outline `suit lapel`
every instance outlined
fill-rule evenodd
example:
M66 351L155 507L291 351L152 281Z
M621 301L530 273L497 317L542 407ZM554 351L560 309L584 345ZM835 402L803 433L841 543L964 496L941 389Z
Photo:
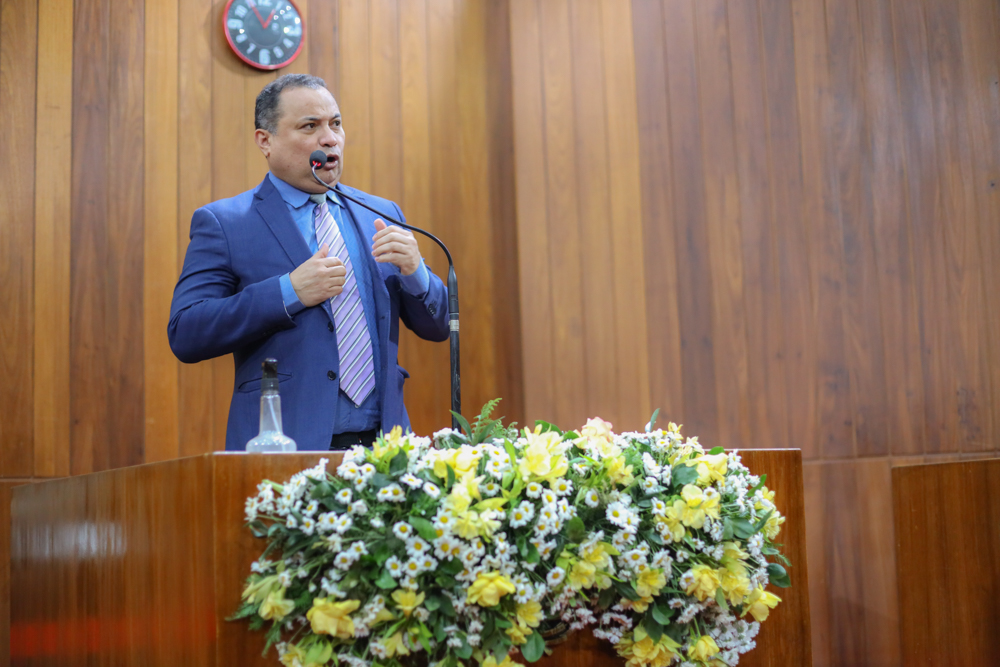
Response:
M293 265L297 267L310 258L309 248L292 219L287 207L280 194L271 182L270 178L266 176L255 194L255 207L276 238Z

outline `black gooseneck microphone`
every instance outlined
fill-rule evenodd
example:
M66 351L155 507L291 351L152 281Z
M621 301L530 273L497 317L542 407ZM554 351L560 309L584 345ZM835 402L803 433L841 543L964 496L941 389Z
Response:
M397 220L347 194L337 187L328 185L319 178L315 170L327 164L328 156L321 150L316 150L310 156L310 164L313 177L320 185L357 204L395 225L424 235L432 240L445 252L449 265L449 270L447 282L449 309L451 384L451 409L453 413L461 415L460 355L459 334L459 316L457 278L451 254L443 242L428 232ZM457 418L452 415L452 428L461 431Z

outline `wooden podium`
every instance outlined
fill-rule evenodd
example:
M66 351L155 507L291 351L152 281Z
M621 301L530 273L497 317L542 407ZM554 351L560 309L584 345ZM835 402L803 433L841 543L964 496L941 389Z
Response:
M243 527L244 502L263 478L282 481L317 462L322 454L257 455L217 453L19 487L13 490L11 542L11 664L16 666L117 665L132 667L249 667L279 664L274 653L262 658L263 633L249 633L245 622L225 622L239 604L244 579L264 544ZM787 520L782 533L785 552L792 561L792 588L778 591L783 600L757 637L758 648L742 660L740 665L781 667L811 664L801 459L799 450L743 451L744 461L754 472L765 472ZM580 632L543 660L544 667L618 665L622 662L587 632ZM332 470L340 456L326 453Z
M908 666L951 667L1000 664L1000 634L997 627L1000 620L1000 459L893 467L892 476L900 618L899 625L903 664Z

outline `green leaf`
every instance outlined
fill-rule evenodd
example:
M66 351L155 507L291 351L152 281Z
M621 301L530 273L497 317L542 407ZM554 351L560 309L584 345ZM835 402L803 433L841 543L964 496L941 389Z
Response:
M456 613L452 602L450 598L446 597L441 597L441 604L439 613L452 618L456 616Z
M426 598L423 605L427 610L432 612L436 611L440 608L441 604L442 597L437 595L432 595Z
M536 426L541 426L541 432L546 433L552 431L562 435L563 433L558 427L553 424L543 420L536 420L535 423Z
M671 477L672 483L678 486L682 486L690 484L696 481L698 477L698 473L696 467L688 466L682 462L681 464L673 468Z
M651 612L654 619L662 625L665 626L669 625L672 616L675 611L666 605L659 604L651 607Z
M460 414L454 411L450 411L452 415L458 423L458 424L466 434L471 434L472 430L470 426L468 421Z
M613 586L602 590L598 600L598 608L603 610L608 608L614 603L616 595Z
M639 600L640 597L631 584L623 582L614 582L613 586L619 594L629 600L634 601Z
M764 486L767 478L766 474L760 476L759 481L753 488L749 490L747 495L751 496L759 489Z
M641 533L644 539L648 542L658 545L664 545L663 541L659 534L654 531L650 530L646 530Z
M766 513L757 523L754 527L754 533L759 532L773 514L775 510L773 509Z
M544 639L539 632L535 631L527 638L527 642L520 647L522 654L526 661L531 662L535 662L539 660L544 653L545 645Z
M527 545L527 539L525 534L521 534L516 537L516 545L518 552L522 558L526 558L528 554Z
M580 543L586 538L586 526L582 519L578 516L571 519L566 525L566 535L569 540L574 543Z
M378 490L389 485L393 481L390 477L382 473L374 473L369 480L369 484L373 490Z
M456 559L453 559L441 562L437 568L437 572L453 575L460 573L464 568L461 562Z
M711 449L708 453L709 455L714 456L724 453L725 449L721 446L719 446Z
M771 583L779 587L786 588L791 585L787 572L783 566L777 563L769 563L767 567L769 579Z
M455 484L456 479L456 475L454 469L449 465L447 465L447 487L449 491Z
M375 585L384 590L390 590L397 587L396 580L386 571L383 569L378 579L376 580Z
M726 518L723 523L723 535L722 537L723 541L727 541L732 540L734 532L734 526L732 520L728 518Z
M429 520L419 517L414 516L409 518L409 522L421 537L429 542L432 542L437 539L437 532L433 525Z
M715 599L718 605L723 611L728 612L729 610L729 606L728 601L725 596L723 589L720 586L716 591Z
M655 430L655 426L660 410L658 407L653 413L646 427L645 432L651 432Z
M397 476L406 470L408 463L408 457L405 451L401 450L391 459L389 467L389 474L392 476Z
M528 553L526 557L526 562L530 564L538 563L540 559L540 555L535 545L529 542L527 545L527 549Z
M748 539L756 532L753 525L745 518L738 518L733 521L733 528L736 536L742 539Z
M472 654L473 650L463 636L463 642L461 647L455 649L455 655L461 659L466 660L470 658Z
M779 551L775 548L770 546L766 546L762 548L762 553L766 555L778 555Z
M283 524L275 523L270 526L267 532L267 537L270 538L274 536L274 534L283 528Z
M646 614L643 620L643 626L650 638L654 643L659 641L662 636L664 628L651 614Z

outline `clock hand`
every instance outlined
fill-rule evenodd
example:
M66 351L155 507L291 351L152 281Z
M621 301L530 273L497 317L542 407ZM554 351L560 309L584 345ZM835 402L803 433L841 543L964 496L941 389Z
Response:
M274 16L275 11L273 8L272 10L268 17L267 21L263 24L263 29L267 29Z
M253 10L262 26L265 30L267 26L264 21L258 10L254 1L252 0L248 0L248 4Z

